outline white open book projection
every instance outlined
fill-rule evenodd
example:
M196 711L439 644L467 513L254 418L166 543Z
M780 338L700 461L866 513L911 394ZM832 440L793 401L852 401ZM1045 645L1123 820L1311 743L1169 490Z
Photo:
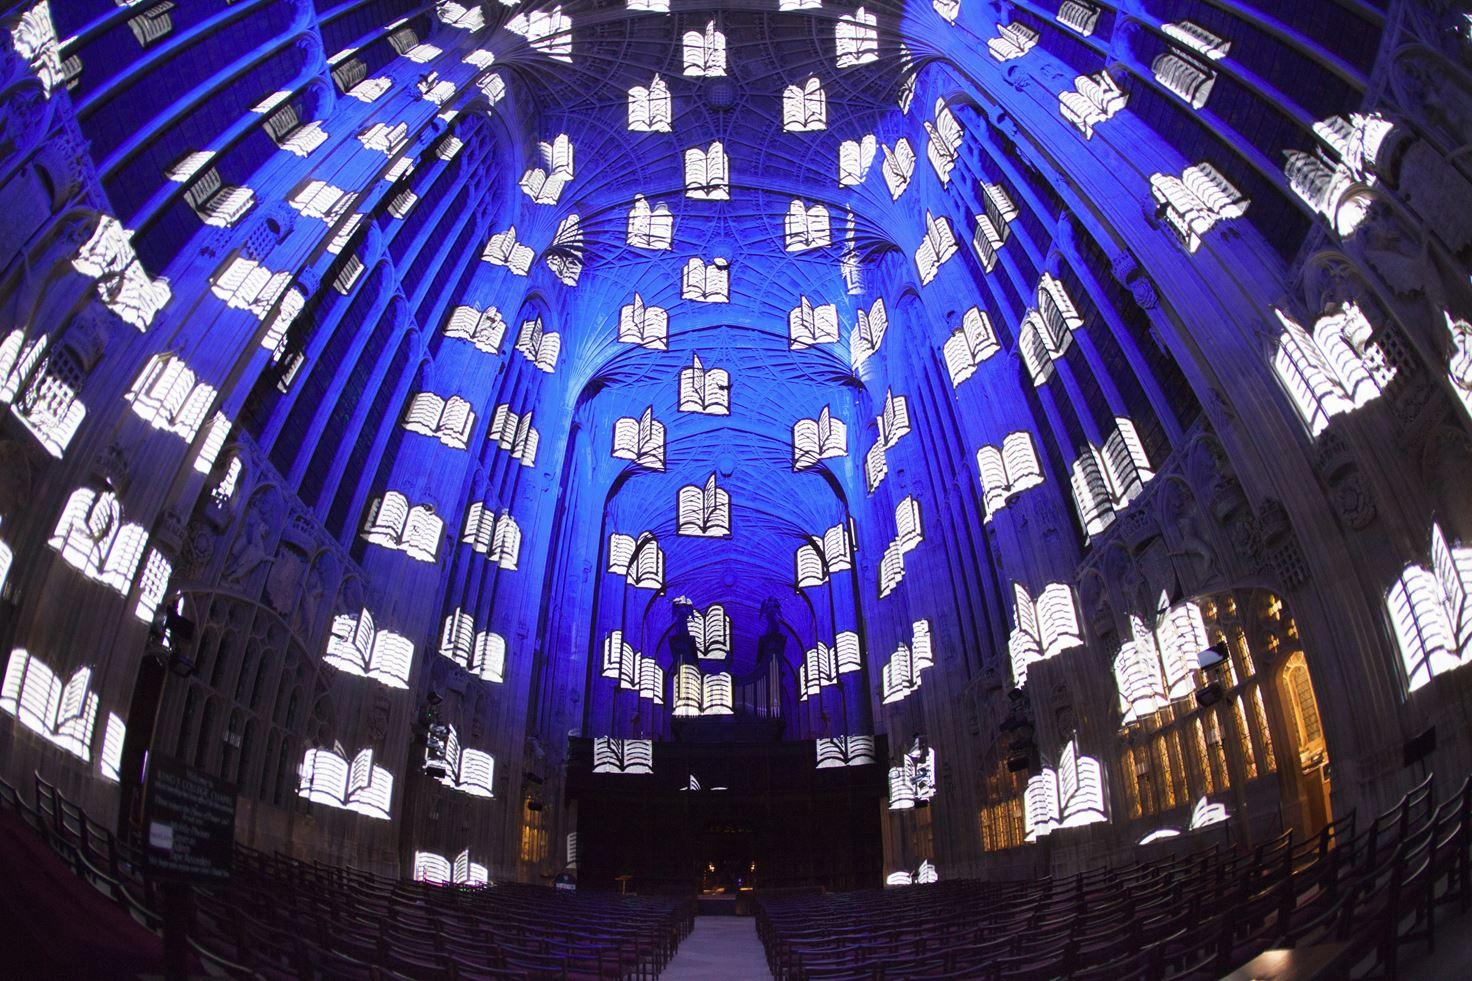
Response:
M823 688L837 685L840 681L840 675L862 670L862 655L858 634L853 631L841 631L836 634L833 645L818 640L814 646L805 651L803 663L799 667L798 687L800 701L806 701L809 697L821 695Z
M1100 6L1093 0L1062 0L1055 18L1060 23L1083 36L1091 36L1095 30L1100 13Z
M488 440L496 442L501 449L508 452L524 466L534 466L539 442L539 434L532 424L531 412L517 413L506 404L497 406L488 431Z
M459 449L466 449L475 420L475 415L470 403L457 395L442 397L430 392L420 392L413 396L406 412L403 424L406 430L436 439L448 447Z
M727 416L730 412L730 375L726 369L705 366L698 355L692 355L692 364L680 370L678 411Z
M493 265L505 266L514 274L520 276L528 276L535 253L530 247L518 242L515 225L505 231L493 234L482 254L482 260Z
M261 321L265 319L292 282L292 274L288 271L275 272L237 252L224 262L211 280L211 292L233 309L248 311Z
M99 697L89 689L93 670L89 667L80 667L67 679L23 649L15 648L10 654L0 694L0 709L14 716L22 725L84 762L91 761L90 748L99 705Z
M288 200L288 204L304 217L321 220L330 226L335 225L355 202L357 195L322 180L306 180Z
M1283 328L1273 360L1274 370L1312 437L1320 435L1333 417L1363 407L1382 395L1397 372L1374 337L1374 328L1358 305L1351 302L1334 311L1318 317L1310 333L1279 308L1275 311Z
M601 673L602 677L617 680L619 688L637 692L640 698L647 699L658 705L664 705L664 690L665 674L663 668L651 657L645 657L625 641L621 630L612 630L604 641Z
M729 162L722 143L716 140L703 150L698 147L688 148L684 154L686 196L696 199L705 200L729 200Z
M402 122L392 125L382 122L375 122L360 132L357 138L366 149L380 152L387 156L393 156L402 150L407 140L407 124Z
M377 628L370 612L365 607L357 614L341 614L333 617L323 661L346 673L371 679L391 688L406 688L413 662L414 645L408 638L386 629Z
M1072 332L1082 327L1083 321L1061 281L1045 272L1040 279L1037 291L1037 304L1025 314L1018 338L1018 347L1034 384L1040 387L1050 379L1054 370L1054 363L1065 355L1072 343Z
M665 426L653 417L653 409L650 405L640 417L622 417L615 422L611 454L614 458L628 460L643 468L662 471L665 467Z
M789 85L783 89L783 127L785 132L811 132L827 129L827 101L821 80L811 76L805 83Z
M851 518L827 529L822 535L813 535L795 551L796 587L803 588L820 585L828 581L833 572L852 570L855 536Z
M443 531L443 521L435 512L431 504L411 505L403 493L390 490L372 504L362 530L362 537L368 542L401 552L421 562L435 562Z
M523 36L530 47L553 60L570 63L571 58L573 22L571 18L563 13L560 5L555 5L549 10L535 10L528 13L519 13L506 23L506 29Z
M394 778L388 770L375 764L372 747L365 747L349 761L343 753L328 749L307 749L299 773L298 794L310 801L350 811L380 820L389 820Z
M839 339L839 329L837 311L835 304L813 305L805 295L801 295L799 304L788 313L789 349L800 350L817 344L836 343Z
M878 59L878 44L877 17L866 12L864 6L859 6L853 13L841 15L835 27L836 55L836 66L841 69L874 62Z
M1225 57L1232 44L1189 20L1164 24L1162 30L1172 42L1151 61L1151 72L1159 82L1195 109L1200 110L1206 106L1218 74L1212 63Z
M729 260L725 258L713 258L708 264L698 257L691 257L683 267L681 285L683 299L708 303L724 303L729 301Z
M1030 51L1038 42L1040 36L1037 30L1024 24L1015 22L998 26L998 35L987 41L988 50L992 57L1001 63L1021 57Z
M1199 655L1211 645L1199 604L1189 600L1166 609L1167 596L1161 595L1161 609L1152 623L1138 614L1130 614L1131 639L1123 643L1114 661L1114 673L1119 696L1122 725L1128 725L1164 707L1172 701L1193 696L1196 689L1193 672L1197 670Z
M887 546L881 558L879 570L879 594L881 598L890 594L905 577L905 555L915 549L924 540L919 502L912 496L906 496L895 507L896 536Z
M1407 691L1412 692L1429 683L1433 677L1455 669L1472 661L1472 572L1472 548L1450 544L1439 524L1433 524L1430 537L1430 568L1416 564L1407 565L1387 594L1386 603L1405 668Z
M490 354L498 353L506 331L506 324L499 310L493 306L480 310L467 305L453 307L444 329L445 336L468 341L481 351Z
M892 149L888 144L882 145L883 157L881 172L892 199L897 201L908 187L914 173L917 159L913 147L907 138L900 137Z
M815 738L816 769L869 765L878 762L874 735L841 735L830 737L819 737Z
M595 737L593 749L593 773L633 774L653 774L653 741L649 739L628 739L612 737Z
M696 664L680 664L675 672L672 714L676 717L727 715L733 714L733 702L732 675L727 672L704 674Z
M72 350L62 348L47 355L48 336L35 337L25 344L25 331L18 328L10 333L0 351L0 404L11 404L11 412L39 441L53 457L61 458L86 416L86 407L77 395L84 377L84 368Z
M582 232L580 215L570 213L561 220L545 253L545 263L562 284L569 286L577 286L582 272L585 249L585 240Z
M618 329L619 342L634 344L653 350L667 350L668 316L666 309L655 306L646 306L641 295L636 292L631 302L622 306L620 310Z
M726 75L726 39L724 33L718 29L713 19L708 23L703 31L688 31L682 36L683 49L682 62L684 75L699 77L718 77Z
M482 886L491 884L486 866L473 862L468 849L459 853L453 861L440 854L426 851L416 851L414 857L413 880L435 885Z
M137 585L139 597L133 614L136 618L145 623L153 622L159 606L165 597L173 570L172 563L156 548L150 548L137 579ZM0 548L0 567L5 566L3 548ZM4 569L0 568L0 583L3 585Z
M1180 177L1158 173L1150 176L1151 190L1161 212L1186 249L1193 253L1199 248L1202 236L1221 222L1242 217L1251 201L1209 162L1201 162L1185 169Z
M883 298L879 296L867 311L860 307L856 310L856 323L850 334L850 358L852 366L857 368L879 351L889 326L887 312Z
M1103 772L1099 760L1079 754L1076 739L1072 739L1063 749L1056 769L1046 767L1029 779L1024 801L1024 821L1027 841L1031 842L1060 828L1080 826L1109 820L1105 811Z
M939 272L940 267L958 252L958 245L951 227L949 219L943 216L937 219L927 210L924 236L917 248L914 259L922 286L929 284Z
M948 23L954 25L961 11L961 0L932 0L932 6L938 15Z
M68 84L68 66L62 61L59 41L48 3L39 3L19 13L9 31L11 44L17 56L26 63L39 82L43 94L47 99L59 87Z
M939 881L938 871L930 859L923 860L914 873L904 870L889 873L886 878L886 886L904 886L926 884L932 884Z
M731 507L729 493L717 485L716 475L712 473L703 486L695 485L686 485L679 490L677 498L677 534L682 536L705 537L727 537L731 535Z
M1075 78L1074 89L1062 92L1059 97L1060 114L1077 128L1087 139L1091 139L1098 124L1108 121L1128 105L1128 94L1122 89L1109 71L1105 70L1093 75L1080 75Z
M1000 349L998 338L987 313L974 306L966 311L961 320L943 346L943 355L953 387L957 386L972 377L981 363L996 354Z
M637 588L658 590L664 586L664 558L662 550L654 534L646 530L636 538L615 532L610 534L608 548L609 553L608 572L624 576L629 585Z
M789 252L801 252L832 245L830 218L827 208L821 204L805 205L801 199L794 199L790 204L784 222L785 250Z
M436 757L426 750L426 770L430 769L432 764L437 764L441 773L435 778L442 784L454 790L474 796L486 798L493 797L494 760L490 754L463 746L455 726L450 724L445 742L443 757Z
M880 415L876 418L875 423L879 439L886 449L893 448L901 437L908 434L911 428L907 399L903 396L897 396L887 389L884 405Z
M1014 626L1009 637L1009 654L1014 682L1019 688L1026 684L1029 664L1056 656L1062 652L1082 645L1073 589L1065 583L1049 583L1034 599L1022 584L1014 581Z
M644 196L636 195L628 214L626 240L631 247L654 251L666 251L672 249L673 217L665 203L657 202L652 207Z
M1192 831L1227 821L1230 816L1224 804L1210 802L1207 797L1201 796L1195 803L1188 829ZM1139 845L1146 845L1156 841L1180 836L1181 830L1171 827L1161 827L1140 838Z
M524 321L521 326L515 346L516 350L541 371L549 373L554 372L561 348L561 340L560 335L544 329L541 316L537 315Z
M473 676L487 682L500 683L504 682L507 643L501 635L489 630L478 629L473 616L464 610L456 609L445 618L441 634L439 654L458 664Z
M922 681L922 672L933 665L933 657L930 622L924 619L913 622L910 643L900 643L882 670L882 699L884 704L891 704L902 700L920 688Z
M668 86L659 74L655 74L648 86L633 86L628 91L627 129L631 131L642 132L670 132L672 128L672 99Z
M964 137L964 131L958 119L943 98L937 98L934 108L934 121L924 121L924 127L927 133L927 157L943 186L947 185L957 160Z
M1113 522L1117 511L1124 509L1140 494L1154 473L1132 421L1124 417L1117 417L1115 430L1108 435L1101 448L1089 443L1081 448L1072 468L1071 482L1074 499L1086 534L1092 536L1104 530Z
M125 596L131 588L134 576L148 544L148 534L140 524L126 522L117 495L110 490L98 490L82 487L72 493L47 544L59 552L64 561L90 579L104 585Z
M560 134L551 142L540 142L538 146L541 165L527 170L519 182L524 193L538 204L556 204L564 188L575 177L574 148L567 134Z
M995 268L999 251L1010 236L1011 222L1017 217L1018 209L1000 183L984 183L982 187L983 213L976 215L976 230L973 237L973 246L985 272L990 272Z
M149 278L131 243L131 234L114 216L102 215L91 237L78 251L71 264L76 271L97 280L96 291L104 305L122 320L141 331L146 331L172 295L168 280L161 276L156 279Z
M896 764L889 769L889 810L907 810L934 799L937 789L937 775L936 752L933 746L922 746L921 740L917 739Z
M151 358L125 398L132 406L133 412L156 429L172 433L188 441L192 441L208 414L216 395L215 388L197 380L193 371L178 356L163 352Z
M126 726L122 719L114 713L108 713L104 729L103 741L98 760L99 770L104 780L115 782L120 782L123 749L126 738Z
M977 460L982 485L986 520L991 520L1013 497L1028 489L1039 486L1045 481L1030 431L1020 430L1007 435L1000 446L987 445L979 448Z
M877 153L878 143L872 132L857 140L845 140L840 145L838 155L838 172L837 179L839 187L852 187L860 185L867 177Z
M461 540L502 568L513 571L518 567L522 536L521 528L508 510L503 508L498 511L485 503L477 501L469 505Z
M703 613L697 609L692 612L689 624L689 632L695 642L698 657L702 659L717 660L726 658L731 654L732 634L731 618L721 604L711 604Z
M822 460L847 455L847 428L843 421L832 416L829 408L825 406L816 419L802 418L794 423L792 431L793 471L799 471L812 467Z

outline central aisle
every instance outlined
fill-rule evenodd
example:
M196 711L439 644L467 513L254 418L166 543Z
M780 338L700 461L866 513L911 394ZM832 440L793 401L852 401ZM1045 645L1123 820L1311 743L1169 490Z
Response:
M691 934L681 944L673 960L661 976L661 981L710 981L715 978L727 981L768 981L772 976L766 965L764 950L758 940L754 918L742 916L698 916Z

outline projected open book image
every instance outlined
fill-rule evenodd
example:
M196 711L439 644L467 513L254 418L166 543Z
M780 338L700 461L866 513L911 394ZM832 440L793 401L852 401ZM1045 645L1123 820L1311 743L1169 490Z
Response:
M665 469L665 425L653 418L653 407L649 406L639 418L626 417L618 419L615 424L612 451L613 457L630 461L642 468L661 471Z
M850 735L831 737L819 737L815 740L817 769L867 765L877 762L874 737L870 735Z
M593 773L648 774L653 773L653 740L607 737L594 738Z
M731 505L729 492L718 486L716 476L713 472L702 486L689 485L679 489L677 501L677 534L683 536L706 537L726 537L731 535Z
M720 672L704 674L698 666L690 664L681 664L675 672L674 681L673 715L677 717L728 715L733 712L732 697L732 679L730 673Z
M644 589L661 589L664 584L664 556L658 541L651 532L643 532L636 538L615 532L610 534L608 549L608 572L625 576L629 585Z
M442 745L432 745L426 749L424 771L449 788L478 797L493 797L494 760L488 753L463 746L455 725L449 725L447 737Z
M836 685L840 680L840 675L862 671L863 665L862 653L858 634L853 631L839 631L831 645L820 640L804 653L803 661L799 668L798 684L800 700L805 701L811 696L820 695L824 687Z
M419 851L415 853L413 879L417 881L440 885L484 886L490 883L488 870L485 865L471 861L470 851L466 849L457 854L453 860L435 852Z
M309 801L383 820L389 820L394 778L388 770L375 764L373 749L369 747L361 750L350 760L338 749L306 749L299 773L298 794Z
M12 715L24 726L84 761L90 759L90 748L99 702L98 696L90 690L92 671L89 667L79 668L65 679L24 649L14 649L9 658L0 695L0 709Z
M343 614L333 618L330 636L324 656L325 662L347 673L371 679L392 688L406 688L413 661L414 646L408 638L386 629L376 629L373 617L365 607L357 615Z
M703 659L725 659L731 652L731 619L720 604L712 604L703 613L697 610L692 611L688 624L690 634L694 641L698 656Z
M716 415L728 415L730 411L730 374L726 369L705 366L698 355L693 355L691 365L681 369L679 384L679 411Z
M422 562L435 562L443 530L443 520L436 514L431 504L410 505L405 495L395 491L388 491L372 505L361 536L369 542L402 552Z
M832 573L852 570L855 535L852 519L828 528L821 536L816 535L810 536L810 540L799 546L795 552L796 584L799 588L818 586L828 581Z

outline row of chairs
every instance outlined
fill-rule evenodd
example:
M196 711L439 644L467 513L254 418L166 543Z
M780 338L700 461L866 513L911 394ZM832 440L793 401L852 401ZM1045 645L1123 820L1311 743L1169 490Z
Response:
M483 887L437 886L260 852L237 845L229 884L194 891L190 943L201 968L217 975L270 979L343 978L383 981L402 979L561 979L589 981L656 978L693 927L693 899L631 897L511 884ZM11 785L0 780L0 807L15 811L84 879L151 931L162 928L163 895L143 873L131 849L37 774L34 803L27 802Z
M1301 841L1289 833L1251 849L1212 845L1186 855L1061 878L1011 882L955 880L894 890L758 899L757 926L773 974L779 978L965 978L970 979L1219 977L1267 949L1336 943L1339 969L1396 972L1401 949L1409 942L1435 943L1437 912L1448 903L1465 912L1472 900L1468 837L1472 832L1472 777L1438 805L1431 776L1361 830L1352 812Z

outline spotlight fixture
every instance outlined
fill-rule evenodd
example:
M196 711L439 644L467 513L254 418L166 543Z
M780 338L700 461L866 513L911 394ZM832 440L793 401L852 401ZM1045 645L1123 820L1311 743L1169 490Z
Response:
M1227 662L1229 654L1225 641L1221 641L1207 648L1197 655L1198 666L1206 675L1208 679L1207 683L1195 692L1195 701L1199 707L1206 708L1219 702L1222 697L1222 687L1216 679Z

